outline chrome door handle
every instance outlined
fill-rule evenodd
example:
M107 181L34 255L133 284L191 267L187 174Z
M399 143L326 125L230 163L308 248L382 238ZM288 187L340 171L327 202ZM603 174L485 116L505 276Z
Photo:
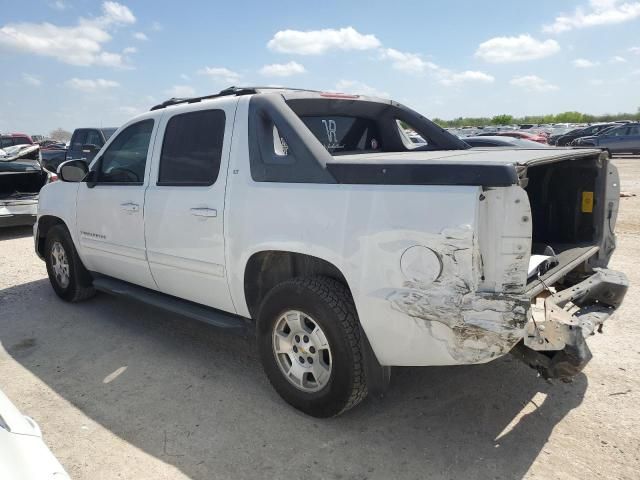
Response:
M139 205L131 202L127 202L120 205L122 209L128 212L135 212L139 211Z
M200 217L217 217L217 211L218 210L205 207L199 207L195 208L191 208L190 211L192 215Z

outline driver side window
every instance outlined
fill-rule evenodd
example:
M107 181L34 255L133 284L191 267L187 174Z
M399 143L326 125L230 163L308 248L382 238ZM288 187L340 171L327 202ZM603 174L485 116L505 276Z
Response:
M97 183L135 184L139 185L143 184L147 155L154 123L153 119L147 119L131 125L119 133L101 157L98 168Z

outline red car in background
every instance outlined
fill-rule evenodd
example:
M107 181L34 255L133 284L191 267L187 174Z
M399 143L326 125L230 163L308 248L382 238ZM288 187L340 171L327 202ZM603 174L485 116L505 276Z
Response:
M527 133L519 131L508 131L506 132L498 132L494 134L496 135L503 136L507 136L521 139L534 141L543 144L547 144L548 140L547 136L541 133Z
M22 145L24 144L33 145L34 143L29 135L24 134L20 133L8 133L0 135L0 149L16 145Z

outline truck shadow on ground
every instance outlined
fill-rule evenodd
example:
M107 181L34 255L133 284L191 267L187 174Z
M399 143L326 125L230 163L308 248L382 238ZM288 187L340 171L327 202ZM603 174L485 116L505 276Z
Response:
M135 447L175 467L192 479L229 478L283 478L290 477L352 479L379 478L522 478L539 455L545 455L544 446L554 427L583 400L588 379L580 374L571 384L548 384L527 367L508 357L486 365L463 367L397 368L393 371L391 389L383 399L370 399L339 418L323 420L307 417L286 405L273 391L262 373L252 339L229 335L209 326L119 298L102 295L81 304L69 305L56 298L45 279L0 291L0 342L9 355L83 413ZM24 297L39 298L38 305L25 305Z
M16 239L21 238L25 238L33 235L33 226L18 226L16 227L10 227L0 228L0 241Z

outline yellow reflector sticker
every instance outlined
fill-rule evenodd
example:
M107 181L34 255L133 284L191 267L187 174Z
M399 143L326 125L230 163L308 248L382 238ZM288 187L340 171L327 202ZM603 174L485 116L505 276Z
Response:
M588 191L584 191L583 193L582 191L582 204L581 209L582 213L592 213L593 211L593 192Z

